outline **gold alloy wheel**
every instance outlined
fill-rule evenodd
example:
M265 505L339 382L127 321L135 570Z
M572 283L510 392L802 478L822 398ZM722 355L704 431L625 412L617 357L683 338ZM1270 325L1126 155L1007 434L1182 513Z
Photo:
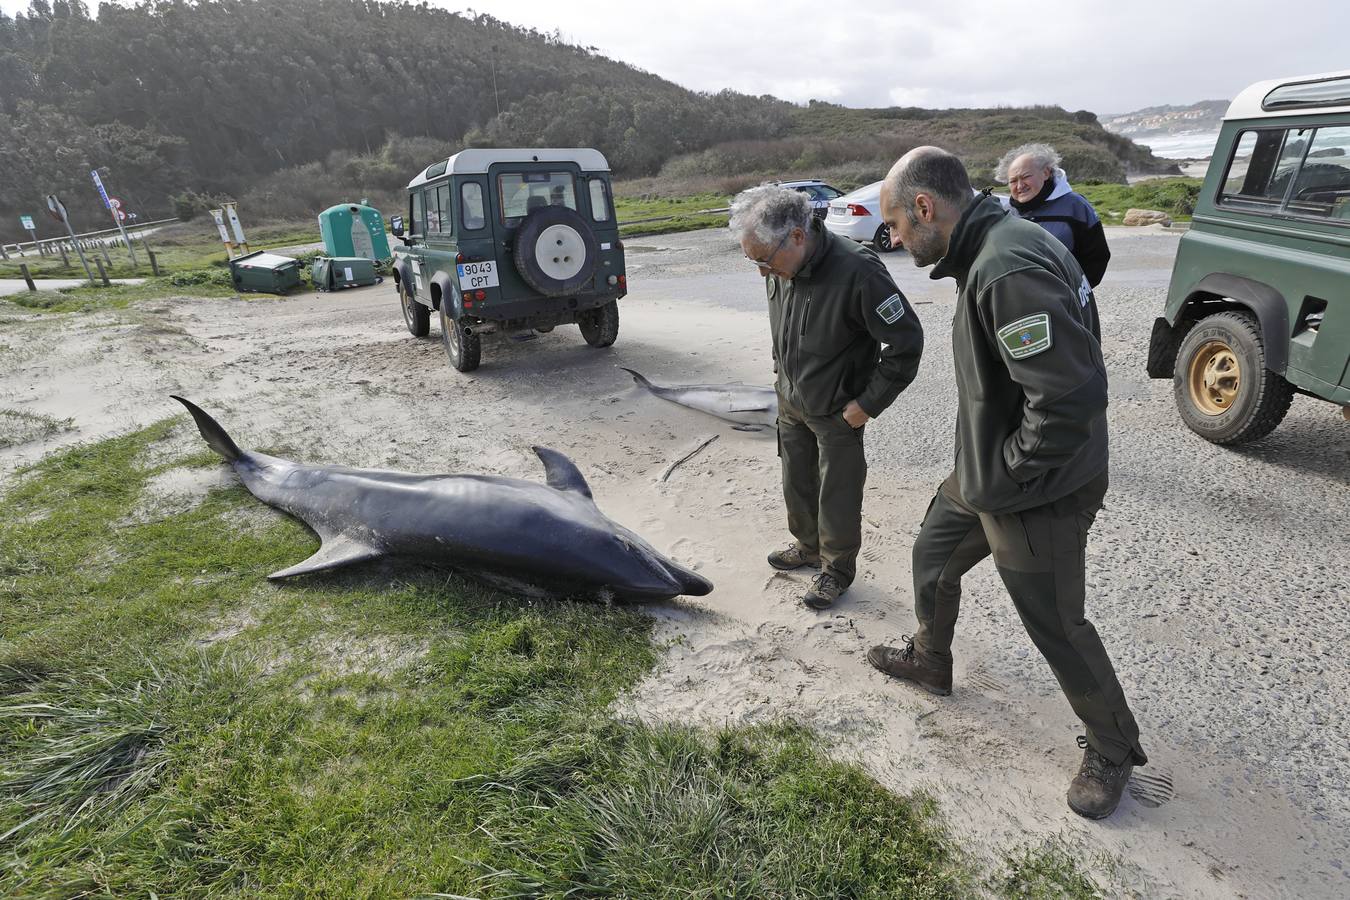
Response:
M1214 340L1203 344L1192 357L1189 365L1187 382L1192 403L1196 409L1206 415L1217 416L1229 410L1237 398L1241 385L1241 366L1232 348L1222 341Z

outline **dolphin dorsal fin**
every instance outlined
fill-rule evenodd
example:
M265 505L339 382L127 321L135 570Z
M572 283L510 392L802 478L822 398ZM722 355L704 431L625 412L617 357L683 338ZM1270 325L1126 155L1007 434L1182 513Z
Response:
M533 449L545 467L547 485L557 490L575 492L592 499L591 489L577 466L565 455L553 449L541 446L534 446Z

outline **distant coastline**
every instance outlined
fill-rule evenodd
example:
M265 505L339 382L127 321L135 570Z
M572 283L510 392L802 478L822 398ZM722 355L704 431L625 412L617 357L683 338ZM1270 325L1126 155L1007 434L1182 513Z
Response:
M1149 135L1131 135L1132 139L1137 143L1146 146L1157 156L1170 159L1205 159L1211 156L1218 138L1218 131L1204 131Z

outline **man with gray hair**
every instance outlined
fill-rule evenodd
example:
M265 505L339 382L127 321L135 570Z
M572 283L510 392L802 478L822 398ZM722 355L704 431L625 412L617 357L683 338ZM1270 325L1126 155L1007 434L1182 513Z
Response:
M1041 228L1016 218L986 193L974 197L965 168L957 157L935 147L920 147L903 156L889 173L881 191L882 218L921 266L935 265L931 278L954 277L958 291L952 334L958 401L955 469L938 488L913 547L914 600L918 629L903 647L875 646L867 656L874 667L939 695L951 694L953 665L952 648L964 573L991 555L1027 632L1049 664L1086 731L1083 762L1068 791L1068 806L1084 817L1103 818L1115 810L1134 765L1146 763L1137 726L1103 644L1085 613L1085 551L1088 533L1107 489L1107 384L1096 305L1088 280L1068 250Z
M1008 151L995 169L995 180L1009 184L1011 209L1019 216L1040 225L1064 244L1079 263L1093 288L1101 282L1110 259L1110 255L1101 221L1089 201L1070 187L1066 173L1059 166L1062 157L1054 148L1044 143L1028 143Z
M765 279L779 407L777 428L789 532L795 539L787 548L770 553L768 563L779 570L824 566L801 601L816 610L829 608L854 580L861 541L861 510L867 469L862 439L866 421L880 415L915 378L924 341L917 317L878 257L869 248L833 235L814 217L806 195L770 184L744 191L733 201L730 228L748 259Z

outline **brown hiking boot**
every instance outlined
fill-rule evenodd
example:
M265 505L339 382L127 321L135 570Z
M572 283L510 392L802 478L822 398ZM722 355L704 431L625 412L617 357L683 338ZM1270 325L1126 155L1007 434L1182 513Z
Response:
M930 663L923 660L916 651L913 641L909 636L903 636L904 647L878 645L869 650L867 659L877 669L891 676L914 683L928 692L941 696L949 696L952 691L952 670L950 664Z
M787 571L809 566L817 568L820 564L820 557L818 551L808 551L799 543L795 541L785 548L768 554L768 563L775 569Z
M814 579L811 587L803 597L802 602L811 609L820 610L827 609L847 590L847 586L829 573L822 573Z
M1132 772L1133 764L1129 760L1118 765L1112 763L1087 743L1086 737L1080 735L1076 741L1084 750L1084 757L1078 773L1072 781L1067 794L1068 805L1077 814L1092 819L1103 819L1115 811Z

